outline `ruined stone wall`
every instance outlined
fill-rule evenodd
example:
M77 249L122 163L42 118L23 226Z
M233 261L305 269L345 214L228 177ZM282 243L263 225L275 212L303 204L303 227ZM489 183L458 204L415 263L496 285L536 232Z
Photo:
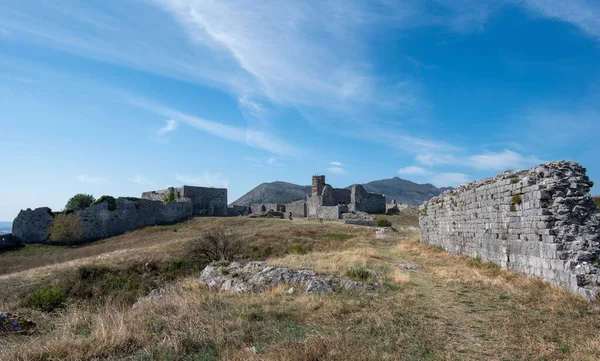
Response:
M13 222L12 234L23 242L26 243L38 243L46 241L48 227L52 224L54 217L51 209L47 207L42 207L33 210L29 209L20 211L18 215Z
M223 188L209 188L201 187L183 186L182 197L186 197L191 199L194 205L194 215L225 216L227 216L227 189Z
M143 192L141 198L144 199L159 201L164 201L168 198L170 194L173 194L173 198L177 200L177 199L181 198L183 191L183 187L173 188L175 187L170 187L166 189L146 192Z
M116 209L112 211L108 209L108 202L101 203L77 212L80 216L84 227L86 240L98 239L111 237L129 231L148 226L167 224L174 223L180 220L191 217L193 212L193 206L191 202L170 202L166 204L160 201L154 201L142 199L135 201L124 199L116 199Z
M247 215L250 213L250 207L237 205L232 205L228 207L228 216L232 216Z
M342 214L348 212L348 206L337 205L335 206L324 206L320 207L317 213L317 218L321 218L325 220L338 220L342 218Z
M506 172L494 177L472 182L446 192L424 203L420 208L421 242L441 246L448 252L476 257L499 264L504 268L539 277L551 283L579 293L590 300L595 299L600 283L596 267L600 252L600 222L597 209L589 193L592 183L585 174L585 169L575 162L560 161L537 166L527 171Z
M193 204L189 202L170 202L165 204L161 201L156 201L143 199L133 200L119 198L115 200L115 210L109 210L109 202L105 201L74 213L79 215L84 229L84 236L82 242L115 236L128 231L148 226L167 224L173 223L191 217L193 213ZM46 243L49 228L55 219L50 208L44 207L39 209L21 211L13 223L13 235L25 243Z
M298 201L286 204L286 210L287 212L291 212L293 217L307 217L307 205L305 200L300 200Z
M373 214L378 214L386 212L386 205L385 196L381 194L367 192L362 185L354 185L351 190L351 200L349 210L352 212L365 212Z

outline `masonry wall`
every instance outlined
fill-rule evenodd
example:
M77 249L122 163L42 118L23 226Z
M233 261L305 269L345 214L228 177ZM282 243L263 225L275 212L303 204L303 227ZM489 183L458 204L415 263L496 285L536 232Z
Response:
M364 212L374 214L386 213L386 203L385 196L381 194L367 192L362 185L354 185L351 190L351 201L349 210L352 212Z
M291 212L293 217L307 217L307 205L305 200L300 200L298 201L286 204L286 212Z
M465 184L454 190L448 191L424 203L420 208L421 242L441 246L448 252L476 257L499 264L504 268L539 277L551 283L579 293L590 300L595 299L600 283L596 267L600 252L600 223L597 209L588 192L593 184L585 174L585 169L575 162L560 161L537 166L527 171L506 172L494 177Z
M193 216L193 204L189 202L170 202L166 205L161 201L157 201L142 199L135 200L121 199L115 199L115 210L109 210L109 203L105 201L74 213L79 215L84 229L84 236L81 242L111 237L136 229L149 226L174 223ZM50 227L55 219L50 208L44 207L39 209L21 211L13 223L13 235L25 243L42 243L47 241Z
M183 186L182 197L186 197L192 200L194 207L194 215L225 216L228 214L227 207L227 189L223 188L209 188L201 187Z

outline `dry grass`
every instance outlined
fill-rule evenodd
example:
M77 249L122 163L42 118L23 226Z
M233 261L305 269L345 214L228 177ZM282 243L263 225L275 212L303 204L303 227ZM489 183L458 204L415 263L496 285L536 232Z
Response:
M200 219L179 226L178 232L148 229L108 240L104 243L129 242L127 247L106 250L105 254L90 252L82 259L6 275L0 281L0 308L28 315L40 325L40 331L30 335L3 336L0 340L0 360L106 359L164 360L600 360L600 311L580 298L536 280L419 244L415 234L403 233L377 240L372 229L306 221L227 219ZM136 273L135 265L147 259L182 257L191 246L190 241L203 229L228 226L236 227L257 239L244 250L253 258L269 246L268 262L275 265L311 268L319 272L344 276L350 267L362 267L376 276L372 281L383 285L374 293L337 292L331 295L307 296L301 288L289 295L285 285L257 294L230 294L213 292L199 285L194 272L164 279L164 270L151 274L153 281L179 285L164 297L135 308L115 297L96 299L79 298L72 292L66 308L50 313L24 308L8 293L27 293L34 286L50 282L66 282L80 265L110 266L129 276ZM414 271L398 270L393 264L417 263L421 268ZM294 253L293 244L301 244L311 250L303 254ZM325 237L327 233L347 234L353 237Z

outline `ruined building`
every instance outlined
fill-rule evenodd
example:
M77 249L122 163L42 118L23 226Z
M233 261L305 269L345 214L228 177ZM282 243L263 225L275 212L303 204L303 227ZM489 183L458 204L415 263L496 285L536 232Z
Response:
M193 205L193 216L228 216L227 197L227 189L223 188L215 188L188 186L184 186L180 187L170 187L166 189L146 192L142 193L142 199L165 201L190 201Z
M251 209L254 214L266 210L270 210L284 212L291 212L293 217L321 218L327 220L335 220L342 219L344 214L361 213L369 213L374 214L385 213L386 207L385 196L381 194L371 193L367 192L362 185L353 185L351 189L335 188L325 182L325 176L321 175L312 177L312 189L311 194L307 195L305 199L286 204L260 204L252 205Z
M504 268L539 277L553 284L579 293L590 300L594 300L600 290L599 262L600 258L600 214L590 195L590 189L593 184L586 175L584 167L574 162L559 161L540 165L524 171L506 172L494 177L472 182L446 192L424 203L420 208L421 242L441 246L448 252L467 255L496 263Z

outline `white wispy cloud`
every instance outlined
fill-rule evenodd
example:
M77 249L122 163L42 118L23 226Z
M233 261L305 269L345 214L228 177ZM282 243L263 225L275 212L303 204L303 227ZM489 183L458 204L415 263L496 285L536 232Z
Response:
M168 141L168 134L174 131L177 127L177 121L172 119L170 119L165 121L165 125L157 130L156 133L156 140L163 143L167 143Z
M149 179L139 175L136 175L136 176L129 178L125 179L128 181L140 185L148 186L156 184L150 180Z
M600 41L600 3L596 1L582 0L557 1L551 0L526 0L522 3L531 11L545 17L559 20L574 25L582 31L596 40Z
M85 174L84 174L77 176L77 180L78 180L85 183L100 184L104 184L108 183L108 179L107 178L99 177L91 177Z
M330 161L330 165L336 166L340 167L338 166L342 166L342 163L337 161L332 161L331 163Z
M459 185L467 182L470 180L468 175L463 173L457 173L449 172L447 173L441 173L434 175L431 179L431 183L437 187L445 187L450 186L455 187Z
M192 185L208 187L220 187L227 188L230 184L229 180L223 173L217 172L215 173L206 171L199 175L192 175L176 174L175 177L178 181L182 182L187 185Z
M532 166L544 162L533 156L525 156L510 150L505 149L503 152L497 153L489 153L474 155L467 158L471 166L478 169L485 170L496 170L501 171L509 169L519 169L528 168Z
M213 121L190 115L156 104L154 104L147 100L130 96L126 96L125 101L131 104L155 113L171 118L214 136L230 141L269 151L276 154L295 156L303 153L299 149L280 138L263 130L253 129L245 127L235 126Z
M427 175L431 173L430 171L424 168L417 166L407 166L409 167L400 168L397 173L400 175Z

